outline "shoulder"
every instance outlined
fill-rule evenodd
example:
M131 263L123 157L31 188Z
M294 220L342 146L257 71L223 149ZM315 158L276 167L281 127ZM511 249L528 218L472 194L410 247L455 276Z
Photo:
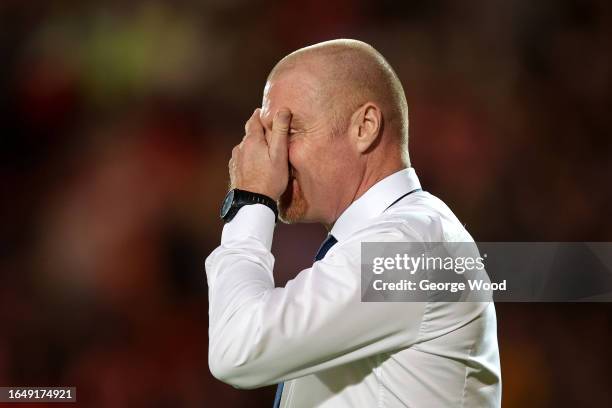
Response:
M381 235L382 241L391 241L395 240L402 241L435 242L460 241L471 242L472 238L463 225L451 210L442 200L427 192L419 192L398 203L380 215L372 219L370 223L354 233L351 239L362 240Z

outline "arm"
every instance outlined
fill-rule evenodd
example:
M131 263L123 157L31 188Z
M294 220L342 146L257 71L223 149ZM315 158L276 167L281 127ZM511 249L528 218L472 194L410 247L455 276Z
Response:
M407 347L417 341L425 303L361 303L360 241L339 243L325 259L302 271L283 288L275 288L272 271L274 260L270 251L274 226L273 212L262 205L251 205L241 209L234 220L224 227L221 244L205 261L209 286L209 365L214 377L240 388L254 388L305 375L369 356ZM376 241L396 241L405 239L397 230L377 228L366 239Z

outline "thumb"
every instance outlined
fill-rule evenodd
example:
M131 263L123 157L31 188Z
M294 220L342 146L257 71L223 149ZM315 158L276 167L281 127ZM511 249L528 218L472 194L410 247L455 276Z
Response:
M272 136L269 145L270 156L273 160L286 158L287 154L287 141L292 115L289 109L285 108L281 108L276 113L272 125Z

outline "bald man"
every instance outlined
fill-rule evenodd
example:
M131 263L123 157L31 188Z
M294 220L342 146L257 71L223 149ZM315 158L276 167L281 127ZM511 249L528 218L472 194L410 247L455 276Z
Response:
M275 407L500 407L501 384L495 310L492 302L361 302L361 242L473 242L472 238L445 203L422 189L408 154L408 110L404 92L396 74L381 54L367 44L353 40L335 40L300 49L281 60L270 73L264 91L262 104L247 121L243 141L233 149L229 167L231 187L221 209L225 223L219 247L205 260L209 291L209 365L214 377L237 388L249 389L278 383ZM315 222L323 224L329 232L311 267L302 271L284 287L275 288L271 248L276 218L286 223Z

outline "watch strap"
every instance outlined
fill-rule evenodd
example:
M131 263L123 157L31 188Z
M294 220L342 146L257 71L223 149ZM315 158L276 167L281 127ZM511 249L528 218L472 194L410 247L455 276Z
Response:
M231 221L237 213L239 209L246 205L261 204L266 206L274 212L276 223L278 219L278 210L276 202L271 198L263 194L237 189L233 190L233 199L230 208L223 218L225 222Z

